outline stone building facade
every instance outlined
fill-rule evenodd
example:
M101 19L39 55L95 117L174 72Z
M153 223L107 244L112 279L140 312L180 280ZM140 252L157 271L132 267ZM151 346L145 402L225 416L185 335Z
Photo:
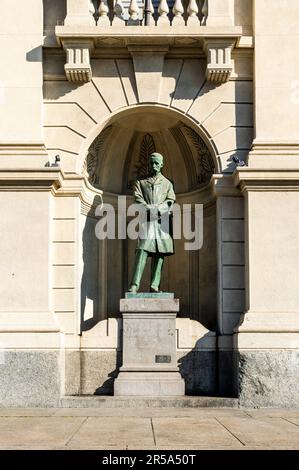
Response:
M178 203L202 203L204 220L203 247L197 252L187 252L178 240L175 255L167 260L162 287L180 299L181 310L177 322L177 356L188 394L238 397L242 406L297 406L299 398L299 66L295 51L299 48L298 24L299 0L184 0L152 2L149 25L144 25L142 1L42 0L2 0L0 7L1 27L0 120L0 189L1 233L0 334L1 406L58 406L62 397L113 393L113 382L121 362L121 322L118 302L125 292L132 267L135 242L126 240L99 240L95 237L96 207L104 201L116 206L118 195L127 195L130 202L133 180L144 173L147 154L156 150L165 156L164 174L174 181Z

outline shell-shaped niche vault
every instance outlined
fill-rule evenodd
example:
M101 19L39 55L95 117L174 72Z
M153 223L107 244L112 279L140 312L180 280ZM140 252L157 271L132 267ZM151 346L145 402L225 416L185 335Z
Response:
M117 194L130 194L135 180L146 176L147 172L148 157L153 152L160 152L164 157L164 165L163 172L166 177L173 181L176 193L186 193L202 187L208 183L214 171L214 162L209 150L204 141L194 129L173 116L164 113L144 111L122 117L107 125L104 129L95 139L89 148L85 166L85 171L91 184L107 192Z

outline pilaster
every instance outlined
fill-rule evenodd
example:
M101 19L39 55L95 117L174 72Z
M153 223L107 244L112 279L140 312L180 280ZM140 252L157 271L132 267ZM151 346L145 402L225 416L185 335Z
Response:
M246 295L246 305L240 323L234 330L234 340L236 383L236 388L240 401L248 406L289 406L298 402L298 374L299 318L298 269L297 254L299 250L299 170L288 168L249 168L243 167L236 170L234 176L236 185L242 190L245 200L245 245L246 273L245 277Z

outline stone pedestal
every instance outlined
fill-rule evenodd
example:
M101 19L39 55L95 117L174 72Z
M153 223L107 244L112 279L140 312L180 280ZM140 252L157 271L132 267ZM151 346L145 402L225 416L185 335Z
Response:
M120 309L123 319L123 364L114 385L114 394L120 396L183 396L185 391L185 385L178 369L176 355L176 316L179 309L179 300L174 298L173 294L169 293L155 294L133 294L127 293L126 298L120 300Z

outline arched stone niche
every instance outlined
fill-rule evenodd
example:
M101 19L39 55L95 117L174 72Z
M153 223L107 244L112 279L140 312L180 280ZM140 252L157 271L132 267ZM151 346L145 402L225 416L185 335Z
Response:
M163 273L162 290L173 292L180 300L181 310L179 315L200 321L209 330L216 330L217 304L216 213L216 206L210 183L211 176L216 172L212 151L192 122L171 110L141 106L128 112L116 114L106 125L89 146L83 170L92 186L103 191L103 201L112 204L117 211L117 196L127 195L127 204L132 203L132 187L135 180L146 175L148 157L155 150L164 156L163 174L173 181L178 204L203 204L203 245L199 251L185 251L184 246L185 240L175 240L175 255L167 258ZM84 265L82 283L82 320L83 330L92 326L95 322L108 318L119 316L119 300L127 289L133 266L136 240L97 240L94 235L96 221L93 208L83 216L83 259ZM141 287L141 291L148 291L150 267L148 263Z

